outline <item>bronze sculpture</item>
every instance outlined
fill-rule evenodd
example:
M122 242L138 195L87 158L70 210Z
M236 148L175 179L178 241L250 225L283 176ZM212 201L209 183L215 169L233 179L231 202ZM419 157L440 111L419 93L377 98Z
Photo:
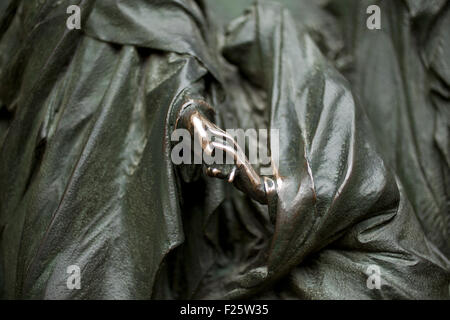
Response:
M445 54L449 41L443 31L448 24L449 8L446 0L429 5L423 1L379 2L384 12L409 23L391 26L377 35L360 24L348 28L347 8L364 13L365 2L330 2L329 9L341 18L344 31L354 28L378 44L381 59L365 41L361 50L349 35L341 43L295 19L279 5L259 2L230 24L226 33L216 32L203 1L83 1L12 1L0 26L1 70L0 100L7 129L0 133L0 252L2 297L7 298L103 298L144 299L155 298L307 298L311 299L374 298L449 298L448 225L445 195L449 175L445 146L447 120L442 116L436 123L436 133L425 130L414 136L414 113L425 104L413 103L420 93L429 96L442 114L448 114L448 75ZM258 165L249 164L242 149L211 141L203 145L207 154L220 147L238 160L236 166L174 165L171 160L171 133L180 126L193 132L204 127L236 146L221 128L274 128L280 131L280 160L271 177L258 176ZM386 101L370 92L391 92L381 85L391 77L377 78L362 61L387 61L384 67L398 73L391 84L402 98ZM425 48L435 49L425 65L413 50L410 30L418 29L427 35L431 27L437 38ZM398 108L398 137L404 138L398 150L392 150L380 129L389 110ZM77 2L82 12L82 30L66 30L66 6ZM81 270L81 288L68 290L66 267L77 264ZM431 158L419 157L408 149L412 145L422 150L443 150ZM367 284L374 266L379 269L380 287ZM408 54L398 67L390 58ZM350 59L340 51L344 47L356 56ZM416 184L412 176L420 177L424 182ZM438 167L442 177L429 168Z

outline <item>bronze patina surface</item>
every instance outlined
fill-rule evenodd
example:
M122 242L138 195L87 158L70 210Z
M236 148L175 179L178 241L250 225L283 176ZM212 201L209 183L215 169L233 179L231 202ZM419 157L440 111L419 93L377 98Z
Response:
M10 299L173 299L240 298L313 299L449 299L450 265L450 213L449 209L450 163L449 129L450 73L450 1L398 0L363 1L357 0L299 1L303 9L290 11L277 3L258 1L224 29L202 0L65 0L59 1L3 0L0 6L0 262L0 297ZM279 129L279 161L271 176L260 176L258 164L249 164L244 150L212 140L202 146L206 153L220 147L239 161L237 166L176 165L171 161L172 131L182 126L194 134L205 128L234 145L225 128ZM81 30L66 29L67 7L73 3L81 7ZM366 8L373 3L381 7L381 30L368 30ZM81 268L82 284L78 291L66 288L67 266L76 265ZM368 287L368 270L375 265L380 272L381 288Z

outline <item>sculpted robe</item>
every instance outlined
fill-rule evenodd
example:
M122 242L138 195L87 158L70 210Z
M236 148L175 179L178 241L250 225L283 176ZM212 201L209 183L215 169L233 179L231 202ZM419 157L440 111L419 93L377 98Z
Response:
M395 98L396 92L383 91L376 74L364 71L364 61L356 59L354 73L348 72L349 81L336 70L337 63L312 35L311 29L278 5L259 2L230 24L226 32L216 29L203 2L178 0L86 1L12 1L1 23L0 98L3 128L0 132L0 281L3 298L48 299L303 298L314 299L449 298L450 264L448 258L448 233L429 239L427 219L443 221L442 230L448 230L448 211L423 212L422 194L415 194L408 176L424 176L412 167L393 164L394 153L410 155L409 144L398 143L398 150L383 142L382 121L403 131L404 125L394 126L392 118L377 114L400 106L394 99L370 104L370 97L377 99L385 92ZM224 181L204 176L200 165L175 166L171 160L171 135L180 107L190 98L206 101L215 109L215 123L222 128L279 129L279 162L272 175L277 190L269 195L268 206L259 204ZM79 4L82 14L82 30L67 30L67 5ZM446 71L440 72L438 107L448 111L448 80ZM67 289L67 268L73 264L81 268L81 290ZM430 193L444 209L448 186L448 162L442 166L443 187ZM427 15L448 26L448 4ZM395 4L389 14L409 18L406 4ZM379 270L381 286L378 290L367 283L373 269ZM398 120L410 119L410 112L399 107ZM446 134L438 133L441 148L445 149ZM417 100L403 97L412 111ZM381 47L390 35L384 33L379 39ZM434 69L442 62L435 54ZM440 38L448 49L448 35ZM370 54L367 61L378 62Z

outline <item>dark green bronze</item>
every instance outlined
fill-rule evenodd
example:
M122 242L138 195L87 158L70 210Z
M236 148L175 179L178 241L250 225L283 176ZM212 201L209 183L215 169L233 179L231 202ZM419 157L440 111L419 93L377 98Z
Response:
M68 1L8 0L1 2L0 39L0 296L6 299L196 299L217 298L332 299L450 299L450 219L449 208L450 168L449 122L450 80L450 1L399 0L371 1L348 0L320 1L321 7L308 0L297 1L302 10L290 12L277 3L257 2L224 29L202 0L90 0ZM240 165L228 169L194 165L173 165L171 133L180 126L191 131L197 123L217 131L232 128L279 129L279 163L271 176L259 176L258 165L250 165L243 156ZM68 30L66 8L73 3L81 8L82 29ZM374 3L381 8L381 30L368 30L366 8ZM67 267L73 265L81 268L81 289L67 288ZM368 284L373 267L378 268L381 288L373 288Z

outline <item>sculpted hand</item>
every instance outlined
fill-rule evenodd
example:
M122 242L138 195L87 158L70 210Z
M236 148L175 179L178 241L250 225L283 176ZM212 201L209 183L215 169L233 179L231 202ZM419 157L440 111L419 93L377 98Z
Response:
M268 203L264 185L264 180L258 175L250 164L243 151L233 138L223 130L218 127L202 114L195 106L196 101L190 101L185 106L181 113L177 126L182 126L190 131L194 139L194 144L200 145L203 153L210 157L210 159L214 158L216 151L225 157L218 157L222 160L226 157L227 161L205 162L206 170L206 175L213 177L227 180L240 190L259 202L264 204Z

